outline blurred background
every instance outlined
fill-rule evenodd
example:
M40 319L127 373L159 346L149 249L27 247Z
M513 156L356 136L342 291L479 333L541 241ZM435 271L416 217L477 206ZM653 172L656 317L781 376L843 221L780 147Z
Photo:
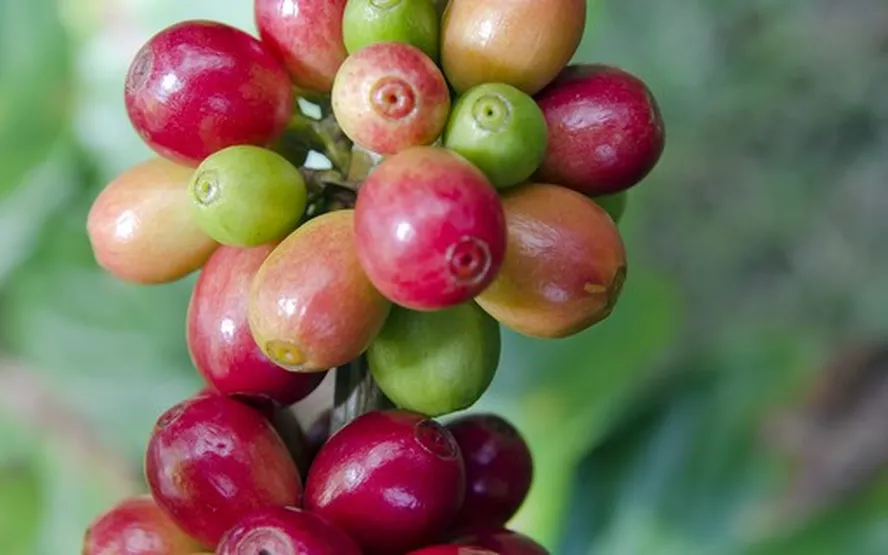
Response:
M883 0L674 0L601 0L590 4L589 30L576 59L616 64L646 79L661 104L668 131L668 146L658 169L632 192L623 228L630 253L630 276L619 308L607 322L573 339L544 343L508 335L498 378L476 410L499 410L521 427L534 449L538 474L530 499L513 524L561 555L883 555L888 552L888 487L881 471L888 459L888 298L886 245L888 197L883 191L888 170L888 8ZM151 155L127 122L122 97L123 78L133 53L153 32L185 18L218 19L254 32L250 0L167 2L148 0L0 0L0 542L4 555L78 555L84 529L96 515L124 496L144 489L140 460L156 416L201 386L189 360L184 338L184 316L194 278L170 286L142 287L123 284L97 270L84 230L92 199L114 175Z

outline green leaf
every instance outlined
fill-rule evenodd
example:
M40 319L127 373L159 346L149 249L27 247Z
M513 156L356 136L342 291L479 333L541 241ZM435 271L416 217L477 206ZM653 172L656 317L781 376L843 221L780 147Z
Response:
M44 488L40 481L40 475L35 467L25 460L17 463L6 463L0 466L0 539L2 543L4 555L33 555L43 512L42 500Z

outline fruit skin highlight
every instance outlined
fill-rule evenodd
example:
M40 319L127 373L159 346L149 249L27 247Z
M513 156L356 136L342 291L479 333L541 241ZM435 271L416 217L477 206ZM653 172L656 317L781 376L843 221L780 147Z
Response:
M506 231L503 209L497 192L481 171L456 153L440 147L415 147L388 158L377 167L360 189L355 210L355 226L360 263L381 293L399 305L416 310L436 310L467 302L485 289L498 273L506 250Z
M290 119L293 99L292 88L283 66L253 37L241 30L223 23L207 21L186 21L164 29L149 40L137 53L130 67L125 83L125 103L131 122L143 140L160 155L185 165L196 166L209 155L230 146L244 144L263 146L270 144L281 135Z
M510 85L499 83L488 83L472 88L460 97L454 105L443 138L443 145L459 153L482 170L497 188L507 188L527 180L538 168L546 152L547 140L547 125L541 109L532 98Z
M299 87L318 93L329 93L337 71L348 55L342 38L342 23L346 0L254 0L254 16L261 40L271 52L285 63L291 79Z
M320 516L292 507L275 507L254 512L242 520L224 536L216 550L216 555L251 555L263 553L274 555L296 554L301 555L362 555L360 548L350 537Z
M439 55L440 18L434 0L348 0L343 18L343 38L348 52L352 54L364 47L380 42L401 42L417 47L433 60L437 60Z
M307 222L278 245L261 266L254 279L251 291L249 321L252 334L265 355L276 364L291 371L308 372L321 372L349 362L364 352L380 331L391 308L391 303L376 290L360 265L356 251L353 210L340 210L321 215Z
M190 555L205 547L185 534L157 505L150 495L139 495L122 500L92 521L85 534L82 555L155 555L159 553L166 555Z
M357 418L333 435L317 456L307 479L304 499L306 509L324 516L357 540L368 555L380 555L405 552L420 547L445 533L457 515L464 499L465 473L461 455L451 433L434 421L408 411L390 410L367 413Z
M298 226L305 212L307 201L306 185L300 171L284 157L268 149L246 145L240 145L227 148L211 155L200 164L189 183L189 191L193 216L205 231L221 244L240 247L252 247L283 239Z
M343 132L354 142L366 149L382 155L391 155L412 146L431 144L437 140L444 128L451 108L450 94L444 77L434 61L417 48L408 44L384 41L362 48L346 60L336 77L331 98L334 114Z
M206 234L192 218L187 193L187 185L193 173L193 169L159 157L155 157L135 165L119 175L105 187L92 204L87 219L87 233L96 261L103 269L122 281L145 285L154 285L178 281L200 268L217 248L219 244Z
M444 71L453 88L460 93L483 83L507 83L530 95L534 95L555 78L575 54L585 29L587 11L586 0L452 0L443 16L441 36L441 60Z
M418 312L399 307L394 308L381 332L367 352L367 360L374 379L383 393L399 407L434 417L448 414L468 408L477 402L492 382L500 360L501 340L499 324L472 301L457 306L432 312Z
M303 490L300 475L283 442L263 414L238 401L219 394L201 393L172 407L159 418L148 443L145 465L146 477L152 494L157 503L182 530L205 545L214 546L231 527L254 510L278 506L292 506L298 504Z
M564 187L548 184L530 184L511 189L502 195L508 224L509 242L505 259L497 279L475 299L477 303L502 324L519 333L538 338L562 338L577 334L608 317L618 301L626 275L626 251L618 229L606 211L589 198Z
M560 184L591 196L608 195L629 189L644 179L658 163L665 148L666 132L659 106L647 85L639 78L619 68L600 64L579 64L567 67L536 99L546 118L548 129L548 146L546 155L536 176L537 181Z
M253 338L248 322L249 296L253 278L275 245L271 244L248 249L223 246L218 249L203 268L195 285L187 312L186 340L192 360L205 381L223 394L266 398L281 406L288 406L301 400L315 390L324 378L324 373L303 374L290 372L279 367L266 357Z

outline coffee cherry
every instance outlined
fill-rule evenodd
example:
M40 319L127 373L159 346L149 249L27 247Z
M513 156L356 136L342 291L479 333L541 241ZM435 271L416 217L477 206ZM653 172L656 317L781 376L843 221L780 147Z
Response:
M625 212L628 202L628 191L624 190L620 192L608 195L604 195L591 198L594 202L606 210L616 224L619 224Z
M515 427L501 417L493 414L473 414L452 421L446 425L456 440L465 461L467 486L466 496L458 524L465 529L489 529L504 526L517 512L529 492L533 475L533 463L530 449Z
M391 309L391 303L375 289L360 266L356 251L353 210L342 210L325 214L309 221L284 240L268 257L254 278L250 302L250 325L253 336L266 356L283 368L303 372L318 372L347 363L363 353L378 334Z
M343 27L343 38L348 51L351 55L366 46L381 42L399 42L413 45L420 49L433 60L438 59L440 18L433 0L348 0L344 14Z
M559 184L593 196L611 194L633 187L648 175L658 162L665 147L665 128L658 105L647 85L637 77L618 68L597 64L571 66L563 71L556 81L538 95L537 100L547 120L549 137L547 153L537 176L540 181Z
M549 555L549 551L531 538L525 535L505 529L474 533L461 538L458 542L474 545L493 550L500 555Z
M318 515L293 508L283 508L277 507L257 511L242 520L224 536L216 550L216 555L287 555L362 555L359 546L343 532Z
M345 134L359 146L382 155L391 155L411 146L432 144L444 129L451 106L450 95L444 76L432 60L419 49L408 44L393 42L371 44L347 58L337 75L332 92L332 107L337 120Z
M224 246L218 249L204 267L196 283L187 311L187 344L194 364L208 384L224 394L267 398L280 405L287 406L299 401L316 389L324 377L323 373L307 374L290 372L279 367L268 359L256 343L250 330L248 320L250 287L254 276L275 245L265 245L249 249L240 249Z
M110 182L94 201L87 218L87 232L96 261L104 269L120 280L141 284L160 284L176 281L185 277L201 267L219 245L194 222L190 210L186 186L194 170L160 158L154 158L132 167Z
M506 232L502 207L496 191L481 171L453 151L436 147L415 147L388 158L377 167L360 189L355 212L355 224L360 262L372 281L385 296L402 306L416 310L436 310L468 301L485 289L497 274L505 254Z
M203 547L195 540L186 535L157 505L151 496L141 495L123 500L95 519L89 526L85 534L82 555L107 555L111 554L132 555L189 555Z
M500 328L498 323L472 301L454 307L432 312L418 312L398 307L393 310L382 331L370 347L367 354L369 365L376 383L384 394L399 407L435 417L452 413L472 406L488 388L498 367L501 348Z
M342 38L342 23L346 0L255 0L254 11L259 34L266 47L285 63L293 82L300 87L319 93L330 93L337 70L348 56Z
M271 143L283 132L290 118L293 97L290 82L282 65L265 50L260 42L243 31L222 23L206 21L187 21L172 26L155 35L140 49L131 65L126 79L125 96L127 110L132 123L144 141L159 154L194 167L211 154L229 146L245 144L263 146Z
M222 395L201 394L174 406L159 418L149 441L146 458L146 477L152 493L159 506L187 533L205 545L216 545L223 535L240 520L255 510L269 507L297 505L302 491L302 483L297 469L281 439L261 413L237 401Z
M508 224L509 242L505 261L496 280L477 299L478 304L505 326L525 335L544 338L562 338L578 333L601 321L610 315L620 295L626 274L626 253L619 231L607 212L588 198L570 189L548 184L530 184L509 190L502 196Z
M327 518L340 527L360 543L365 552L372 555L405 552L419 547L444 534L452 523L462 505L465 483L463 462L453 437L444 427L418 414L405 411L391 410L371 412L357 418L333 435L317 456L307 479L305 497L306 508Z
M510 85L498 83L487 83L470 89L455 103L443 137L443 145L459 153L483 171L496 188L505 188L525 181L537 170L546 151L547 132L546 122L540 109L532 98Z
M210 156L197 168L189 185L189 190L195 219L208 234L222 244L241 247L251 247L283 239L296 228L305 212L307 201L306 187L302 175L288 160L273 151L258 147L245 145L229 147Z
M441 36L441 58L444 71L451 85L460 93L483 83L507 83L532 96L556 77L574 55L582 38L586 21L586 0L451 0L443 18Z
M406 555L499 555L498 552L492 551L478 547L461 545L440 545L420 549L409 553Z

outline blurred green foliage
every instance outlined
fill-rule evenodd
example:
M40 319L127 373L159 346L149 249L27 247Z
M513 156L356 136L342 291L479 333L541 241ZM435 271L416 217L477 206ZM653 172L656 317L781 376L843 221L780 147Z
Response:
M888 199L883 193L888 111L882 92L888 84L888 17L881 0L787 2L708 0L662 2L598 0L591 8L589 31L576 59L618 64L648 80L660 102L668 128L668 148L660 166L631 196L622 226L630 252L630 274L622 301L609 321L573 339L542 343L506 333L503 360L493 388L475 409L501 411L525 432L536 454L537 476L530 499L514 523L562 555L874 555L888 552L888 490L877 481L860 495L832 499L827 511L789 527L771 511L792 479L792 468L762 441L761 432L774 410L795 404L798 390L817 378L823 359L847 340L885 334L888 296L876 276L888 269L881 241ZM157 414L200 387L184 342L184 318L193 278L165 287L124 285L96 268L83 227L92 198L117 172L150 155L127 124L120 88L129 58L142 41L166 24L192 17L219 19L252 30L250 2L193 2L0 0L0 237L0 344L9 363L0 367L0 544L8 555L77 555L84 529L94 516L122 496L144 487L139 476L144 445Z

